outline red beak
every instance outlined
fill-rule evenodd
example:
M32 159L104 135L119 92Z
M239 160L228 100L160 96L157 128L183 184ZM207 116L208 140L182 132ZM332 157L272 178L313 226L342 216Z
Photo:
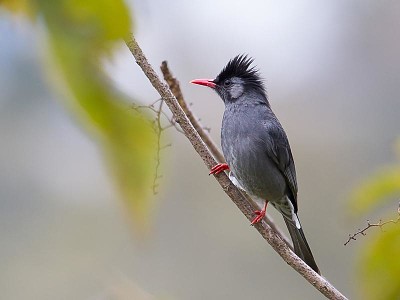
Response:
M190 81L190 83L206 86L210 87L211 88L215 88L216 86L216 84L212 81L214 80L208 79L197 79Z

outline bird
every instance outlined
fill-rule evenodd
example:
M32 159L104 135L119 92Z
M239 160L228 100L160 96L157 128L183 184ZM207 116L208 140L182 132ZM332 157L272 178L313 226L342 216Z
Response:
M254 59L245 54L239 54L229 61L215 79L194 79L191 83L208 87L215 91L223 101L225 108L222 120L221 133L221 145L226 163L220 163L211 168L210 174L218 174L229 169L229 177L236 186L247 193L259 203L263 203L262 209L254 212L255 216L251 223L253 225L262 221L266 214L267 204L269 203L282 214L292 240L294 252L310 267L316 272L320 274L319 270L305 236L298 217L298 206L297 199L298 187L297 183L295 165L288 139L283 127L271 108L264 83L259 71L253 64Z

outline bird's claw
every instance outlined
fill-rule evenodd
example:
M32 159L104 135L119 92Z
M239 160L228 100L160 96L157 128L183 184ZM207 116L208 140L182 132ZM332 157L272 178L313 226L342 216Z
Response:
M266 210L258 210L253 212L257 216L252 220L251 225L252 227L255 224L259 223L265 216L266 214Z
M229 166L225 163L220 163L211 168L209 175L214 174L218 174L226 170L229 170Z

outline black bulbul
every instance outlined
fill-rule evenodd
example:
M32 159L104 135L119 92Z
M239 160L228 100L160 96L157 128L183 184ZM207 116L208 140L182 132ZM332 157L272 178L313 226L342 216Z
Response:
M226 163L217 165L212 168L210 174L217 174L225 170L230 169L229 177L236 186L245 191L255 199L263 203L263 209L255 212L256 216L251 224L259 223L265 216L267 204L271 203L283 216L293 242L294 252L315 271L320 273L309 246L307 242L298 217L297 194L298 190L297 186L295 166L287 136L279 121L271 109L263 82L257 69L251 66L253 60L245 55L239 55L229 61L229 62L216 78L212 80L202 79L193 80L191 83L207 86L215 90L222 99L225 105L221 131L221 143Z

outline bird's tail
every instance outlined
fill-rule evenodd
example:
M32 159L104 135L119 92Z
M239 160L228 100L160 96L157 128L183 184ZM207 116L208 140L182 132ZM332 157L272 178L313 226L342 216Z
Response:
M284 218L285 222L292 240L293 242L294 252L310 267L316 272L320 274L319 269L315 261L301 226L296 227L296 224L291 220L285 217ZM297 213L296 215L298 221ZM298 225L300 224L299 220Z

